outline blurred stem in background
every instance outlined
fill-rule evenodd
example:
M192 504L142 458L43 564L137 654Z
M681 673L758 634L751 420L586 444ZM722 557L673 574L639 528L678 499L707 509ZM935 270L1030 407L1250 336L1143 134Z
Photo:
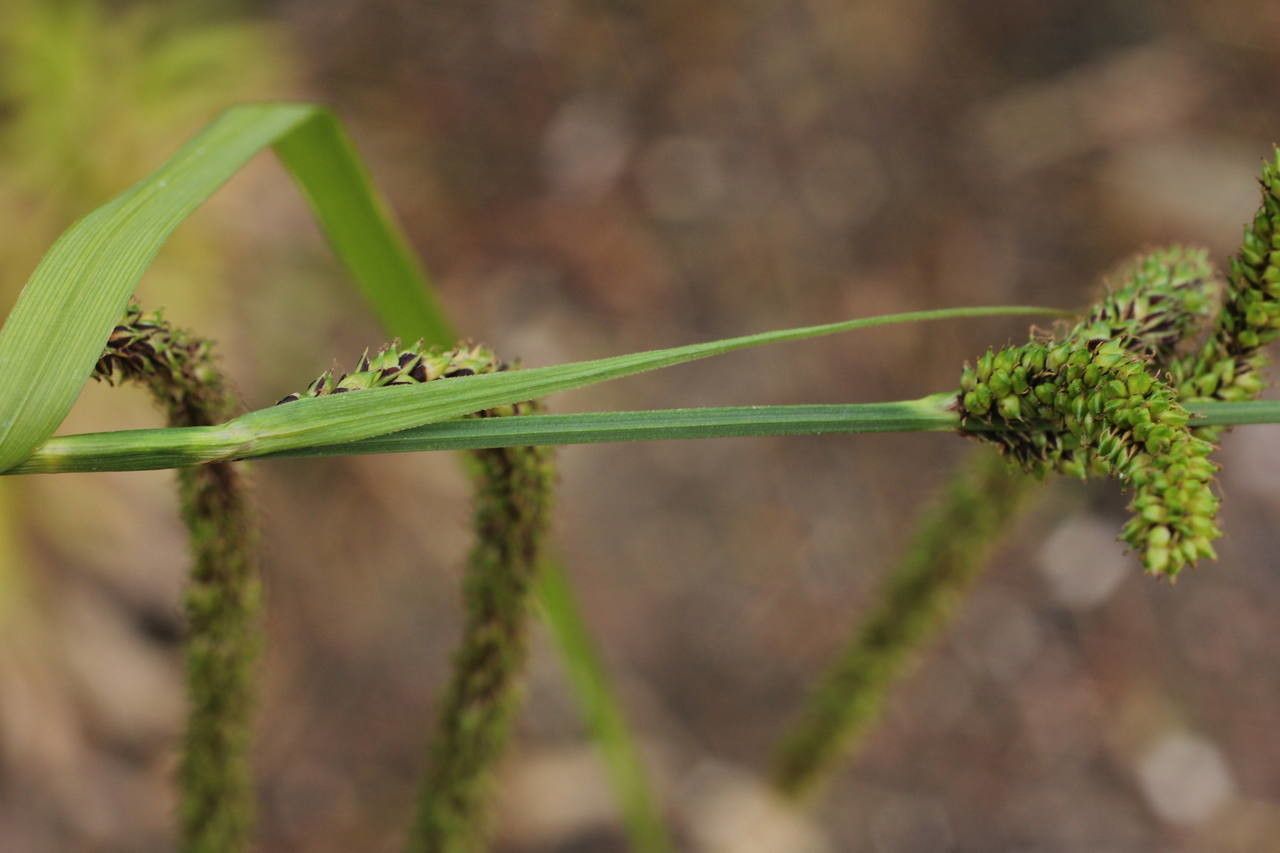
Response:
M921 648L947 624L947 614L984 567L993 549L1042 484L1032 476L1016 471L995 451L984 449L974 451L947 486L939 501L921 520L904 559L893 569L879 590L877 607L858 627L849 645L823 676L777 749L774 764L774 783L786 796L799 798L815 789L853 750L876 720L890 687L906 673Z
M18 269L5 276L7 296L68 221L119 191L121 175L144 173L156 159L227 103L280 92L288 59L260 25L216 17L217 3L155 4L111 4L109 9L97 0L6 0L0 7L0 100L8 107L0 127L0 153L5 163L6 180L0 188L0 209L10 226L0 248L5 267L18 261ZM205 235L176 245L179 255L199 251L213 255Z
M14 506L14 483L0 484L0 649L12 649L15 645L6 633L17 628L22 619L31 619L36 609L32 607L21 566L22 548L17 539L18 525L13 521L18 508Z
M581 610L564 570L545 559L537 578L537 596L548 626L561 652L561 659L588 729L603 754L632 848L641 853L658 853L672 848L661 818L661 809L650 790L645 767L620 706L611 692L603 663L581 615Z

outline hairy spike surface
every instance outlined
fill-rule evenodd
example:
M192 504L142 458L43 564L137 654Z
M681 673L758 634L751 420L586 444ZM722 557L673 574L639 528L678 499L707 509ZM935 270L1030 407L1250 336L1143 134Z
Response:
M1176 356L1180 343L1204 327L1214 306L1220 282L1202 251L1174 247L1138 257L1122 273L1123 285L1107 294L1082 321L1058 336L988 353L963 371L958 401L963 431L995 443L1023 469L1038 475L1053 471L1083 478L1091 474L1115 477L1134 489L1130 520L1121 534L1125 542L1141 553L1146 571L1171 578L1201 558L1215 556L1211 542L1221 536L1217 523L1218 500L1210 485L1217 468L1208 458L1213 446L1188 427L1189 417L1164 369Z
M233 463L221 462L178 470L182 515L190 535L194 564L185 597L187 632L185 646L187 686L190 704L181 767L181 848L191 851L232 851L246 849L254 811L248 759L252 702L252 670L259 643L257 623L261 587L254 558L254 529L242 479ZM205 426L219 423L231 415L235 404L215 363L210 342L171 326L159 312L145 314L135 301L111 333L94 371L94 377L112 384L128 381L145 386L165 412L170 426Z
M1260 180L1262 202L1253 220L1245 229L1242 247L1232 260L1224 299L1212 336L1194 353L1179 359L1170 366L1170 378L1182 400L1188 402L1216 401L1237 402L1256 398L1264 386L1262 373L1269 360L1263 347L1280 337L1280 148L1276 148L1272 158L1264 164ZM1203 429L1204 436L1215 439L1220 429Z
M476 535L464 583L465 627L444 698L408 848L415 851L483 850L492 771L506 744L519 697L519 677L525 661L532 595L548 520L553 471L551 450L544 447L518 447L472 451L480 475L474 514ZM355 371L337 377L325 373L300 394L285 398L311 397L502 371L508 366L485 347L465 343L453 349L424 348L421 343L405 348L393 342L370 357L366 351ZM474 416L487 417L516 415L537 410L536 403L524 402L485 409Z

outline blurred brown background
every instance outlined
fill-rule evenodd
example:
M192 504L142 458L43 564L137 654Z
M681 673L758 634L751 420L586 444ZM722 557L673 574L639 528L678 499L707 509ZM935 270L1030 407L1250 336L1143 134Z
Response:
M1001 302L1081 305L1107 267L1144 245L1195 241L1225 260L1256 205L1256 168L1280 134L1280 4L1272 2L951 2L595 0L444 2L329 0L172 4L78 0L0 0L0 264L6 305L59 230L151 169L222 106L243 98L309 98L334 106L435 276L458 326L532 365L893 310ZM921 507L968 448L946 434L666 443L564 449L558 543L640 739L682 850L1267 851L1280 835L1280 642L1270 631L1279 600L1280 431L1251 426L1223 440L1226 539L1219 560L1171 586L1146 579L1116 541L1125 501L1110 484L1060 485L1016 531L915 675L894 694L883 723L811 813L784 810L760 782L774 739L867 605ZM257 764L262 850L398 850L459 617L456 583L467 537L467 485L450 458L423 456L255 464L268 597ZM182 722L178 599L186 561L168 473L29 478L0 486L0 849L164 850L172 846L174 744ZM143 284L143 299L215 338L248 408L265 405L381 339L280 169L264 157L181 230ZM555 410L900 399L954 386L962 358L1024 334L1020 322L984 321L878 331L744 354L552 399ZM625 850L618 819L547 638L540 630L516 746L502 771L497 850ZM156 423L141 393L88 387L66 430Z

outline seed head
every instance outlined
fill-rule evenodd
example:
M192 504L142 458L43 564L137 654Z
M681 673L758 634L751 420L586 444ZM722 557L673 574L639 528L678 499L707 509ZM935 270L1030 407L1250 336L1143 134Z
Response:
M965 365L958 402L963 432L997 444L1007 457L1037 476L1053 471L1083 479L1091 475L1114 477L1134 490L1130 520L1121 534L1124 541L1141 553L1144 566L1151 573L1171 577L1200 558L1214 556L1211 541L1221 536L1216 523L1218 500L1210 486L1216 467L1209 458L1213 445L1194 435L1176 389L1165 380L1164 365L1176 357L1183 340L1205 327L1220 284L1201 251L1173 248L1138 257L1125 268L1120 286L1114 288L1075 326L982 356L976 368Z
M357 363L355 370L335 376L332 371L325 372L312 381L304 391L287 395L278 404L288 403L302 398L323 396L382 387L418 384L464 376L505 371L509 366L486 347L466 342L452 349L426 348L420 340L411 347L403 347L396 341L385 346L372 356L366 351ZM537 408L531 401L494 407L475 414L482 417L521 414Z

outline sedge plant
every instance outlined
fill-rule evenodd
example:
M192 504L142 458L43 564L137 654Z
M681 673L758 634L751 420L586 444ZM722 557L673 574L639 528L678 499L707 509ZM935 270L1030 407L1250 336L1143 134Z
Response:
M1139 261L1118 288L1079 321L984 357L961 373L961 389L893 403L551 414L537 410L547 395L743 349L899 323L1014 315L1063 316L1051 308L1008 306L926 310L803 327L553 366L509 370L485 347L458 345L410 252L374 194L356 157L331 115L308 105L264 104L228 110L156 172L67 230L38 266L0 332L0 472L15 474L179 468L197 561L188 599L188 653L192 714L182 767L184 848L243 849L250 834L245 763L256 594L246 503L233 478L237 460L280 457L469 449L477 477L476 539L467 576L465 629L433 742L409 846L416 850L469 850L483 846L487 790L515 708L532 592L537 592L609 762L634 845L657 850L669 844L638 770L634 747L587 642L566 583L542 549L552 478L547 447L590 442L910 430L956 431L997 446L1011 463L1031 473L1114 476L1134 491L1133 519L1123 533L1149 572L1170 576L1211 553L1217 529L1211 430L1222 425L1280 420L1280 405L1244 401L1260 387L1261 347L1276 334L1275 203L1271 194L1217 304L1215 277L1200 253L1176 249ZM342 377L326 374L283 402L233 417L203 341L174 331L129 305L135 284L173 229L257 151L272 146L307 196L322 226L392 334L427 342L406 348L392 343ZM943 509L925 529L924 546L890 582L886 604L856 641L863 651L820 691L825 708L852 707L796 749L820 755L874 709L877 698L977 565L949 554L938 531L972 521L977 552L1018 502L1022 481L1013 480L990 514L970 517ZM170 428L54 437L84 381L94 374L145 383L169 413ZM971 487L952 496L949 506L980 509ZM783 773L784 787L803 787L804 767ZM975 477L980 484L997 468L984 460Z
M1105 474L1119 464L1135 487L1134 516L1122 533L1126 542L1142 553L1147 570L1173 578L1185 566L1213 553L1217 498L1203 486L1214 469L1202 456L1226 425L1256 421L1231 416L1269 410L1268 405L1220 406L1185 437L1174 423L1167 432L1201 454L1200 461L1161 474L1140 470L1156 461L1125 441L1146 442L1152 425L1141 421L1126 434L1110 431L1106 454L1101 442L1078 442L1084 422L1062 423L1056 434L1029 428L1023 410L1046 407L1045 421L1070 419L1087 396L1050 371L1048 343L1059 361L1064 345L1096 349L1117 340L1164 383L1158 392L1168 407L1188 406L1254 400L1263 388L1262 372L1268 360L1264 347L1280 334L1280 151L1261 171L1261 204L1225 277L1210 264L1204 251L1175 247L1138 256L1106 279L1108 291L1086 318L1056 343L1044 340L984 357L964 372L958 406L977 435L1020 459L1023 470L977 457L957 473L915 531L906 556L885 582L877 608L827 670L775 752L774 780L781 793L794 797L808 793L853 752L893 682L904 674L922 645L945 626L947 611L981 570L989 554L1036 491L1042 474L1052 466L1082 477L1091 469ZM1086 416L1109 417L1126 407L1122 397L1149 385L1143 377ZM1071 397L1070 412L1057 411L1060 389ZM1095 363L1099 360L1073 353L1069 358ZM1089 388L1100 388L1101 372Z

